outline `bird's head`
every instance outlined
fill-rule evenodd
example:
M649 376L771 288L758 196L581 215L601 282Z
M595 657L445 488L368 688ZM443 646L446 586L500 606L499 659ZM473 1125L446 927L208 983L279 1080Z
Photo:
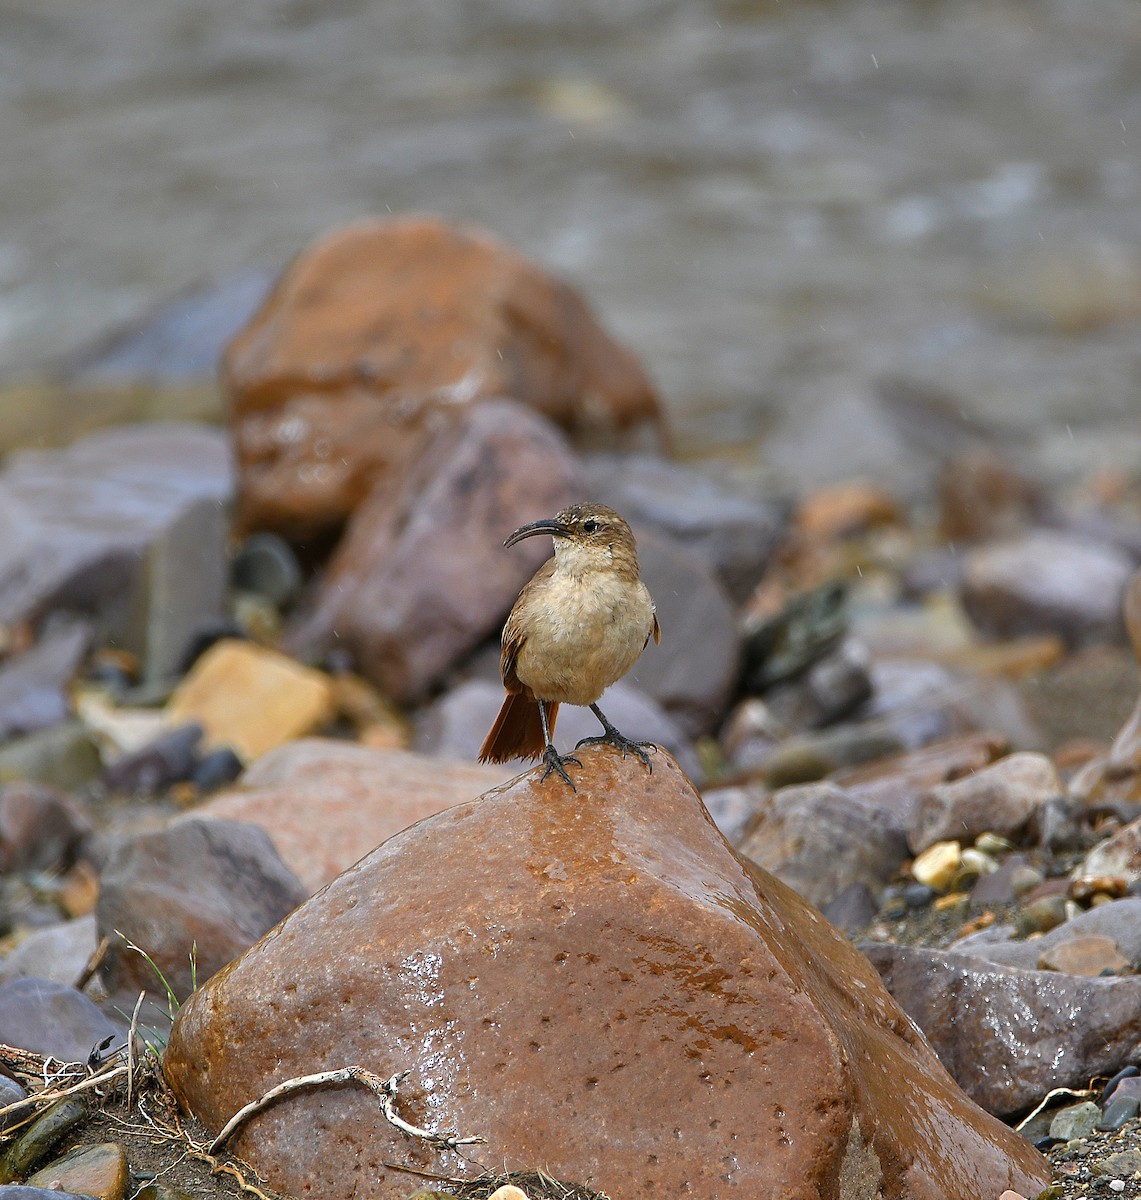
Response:
M608 506L590 503L568 506L552 517L534 522L515 530L504 542L509 547L526 538L544 534L552 535L557 567L575 574L598 569L629 571L637 578L638 570L636 543L630 527L618 512Z

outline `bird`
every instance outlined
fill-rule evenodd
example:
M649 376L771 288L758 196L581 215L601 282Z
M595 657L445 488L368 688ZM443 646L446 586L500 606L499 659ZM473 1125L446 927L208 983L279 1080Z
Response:
M576 746L607 743L636 756L652 771L648 750L655 744L628 739L612 725L597 704L604 690L631 670L651 639L660 644L661 630L653 600L641 579L634 535L625 519L611 507L593 502L568 506L553 516L517 528L503 543L508 548L531 536L552 535L554 552L522 589L502 630L501 676L507 695L479 754L480 762L503 762L516 758L544 760L543 780L553 771L575 790L567 765L583 765L572 755L559 755L552 740L560 704L588 706L603 725L603 734L582 739Z

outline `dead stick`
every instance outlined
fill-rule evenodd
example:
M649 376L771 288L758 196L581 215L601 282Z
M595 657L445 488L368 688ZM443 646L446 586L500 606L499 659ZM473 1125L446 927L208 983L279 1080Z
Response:
M274 1087L258 1099L244 1106L229 1120L211 1144L208 1152L215 1155L243 1124L284 1096L309 1087L337 1085L352 1082L362 1084L379 1099L382 1113L388 1122L409 1136L429 1142L441 1148L455 1150L459 1145L482 1144L487 1140L479 1136L464 1138L451 1134L442 1134L422 1129L403 1120L395 1110L398 1086L408 1072L398 1073L387 1080L359 1065L355 1065L330 1071L289 1079Z
M62 1099L107 1083L127 1073L128 1068L125 1063L109 1071L94 1075L73 1085L53 1091L42 1091L0 1108L0 1118L26 1107Z

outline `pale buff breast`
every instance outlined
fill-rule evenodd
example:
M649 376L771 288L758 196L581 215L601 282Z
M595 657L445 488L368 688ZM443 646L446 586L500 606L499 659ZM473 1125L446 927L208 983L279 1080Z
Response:
M608 572L596 572L587 588L574 577L557 572L548 582L534 627L520 651L516 664L517 677L542 699L583 706L596 702L605 689L629 671L641 654L652 631L654 610L648 591L640 581L633 583Z

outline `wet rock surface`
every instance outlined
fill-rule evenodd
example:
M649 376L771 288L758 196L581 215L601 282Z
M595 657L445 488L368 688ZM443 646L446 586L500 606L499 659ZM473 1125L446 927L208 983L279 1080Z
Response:
M993 965L967 955L905 946L877 945L864 948L894 997L915 1022L966 1093L992 1113L1011 1114L1026 1112L1053 1087L1085 1087L1090 1078L1112 1073L1133 1055L1140 1033L1141 979L1103 979ZM1069 1013L1083 1013L1079 1031ZM1033 1022L1024 1019L1027 1012L1035 1014Z
M726 1176L755 1195L816 1196L840 1173L872 1179L885 1196L991 1196L1012 1185L1035 1191L1046 1182L1042 1162L1024 1142L965 1102L857 954L796 896L763 872L751 873L728 851L681 772L660 753L653 773L607 749L584 751L577 794L536 774L398 835L345 874L183 1008L171 1036L165 1069L184 1100L211 1125L284 1075L342 1064L341 1056L410 1070L409 1109L421 1118L481 1129L498 1161L544 1161L553 1173L606 1180L615 1191L724 1187ZM403 1146L363 1096L348 1092L299 1097L260 1116L240 1135L243 1152L284 1187L320 1191L353 1178L362 1195L403 1195L408 1185L382 1165L394 1155L462 1170L460 1162ZM438 874L409 869L423 855L460 867L468 885L459 895ZM296 1029L299 1013L336 1034L338 1062ZM558 1021L550 1005L515 1003L524 980L529 993L561 995L579 1019ZM321 1160L298 1160L295 1139L316 1121L325 1131ZM303 964L311 954L340 963L339 980L328 990ZM629 1131L621 1142L599 1143L597 1127L617 1120ZM915 1106L939 1134L916 1137ZM653 1106L631 1120L639 1098L653 1094ZM563 1085L551 1090L553 1062ZM691 1131L680 1146L674 1128ZM272 1043L273 1063L258 1049Z

